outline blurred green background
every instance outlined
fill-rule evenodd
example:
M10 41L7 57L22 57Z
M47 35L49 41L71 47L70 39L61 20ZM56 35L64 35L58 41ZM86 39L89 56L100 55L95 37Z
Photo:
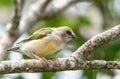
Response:
M50 56L51 57L55 57L53 56L59 57L63 57L70 56L72 53L74 51L83 44L89 39L98 34L120 23L120 0L91 0L88 2L78 2L78 3L71 6L68 9L61 13L49 19L40 21L39 23L32 28L26 33L28 36L38 29L45 27L51 27L68 26L72 28L75 33L77 37L73 40L70 41L65 48L58 53L54 55ZM67 79L65 78L74 79L120 79L120 71L116 70L96 70L90 69L92 70L81 70L75 71L57 72L50 72L31 74L22 73L20 74L2 75L1 74L0 79L33 79L31 78L38 79ZM120 58L120 39L113 41L95 50L93 54L87 58L89 59L87 60L119 60ZM0 26L4 26L3 27L10 21L13 11L13 0L0 0L0 17L2 17L4 18L0 20ZM28 59L30 58L24 55L22 56L24 59ZM13 58L9 56L8 59L9 59ZM30 0L26 0L27 3ZM30 78L28 77L33 76Z

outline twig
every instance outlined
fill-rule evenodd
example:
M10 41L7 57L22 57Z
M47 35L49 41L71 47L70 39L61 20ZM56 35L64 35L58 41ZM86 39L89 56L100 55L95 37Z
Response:
M46 8L48 7L48 4L53 0L47 0L43 3L45 4L42 4L40 13L41 12L45 12L43 11L47 9Z
M22 11L24 4L24 0L14 0L14 6L15 6L14 10L14 14L12 19L10 23L10 24L7 25L7 30L9 35L10 34L12 36L16 35L17 37L19 33L16 32L18 32L18 28L21 17L22 13Z
M86 44L84 44L73 53L72 56L78 61L80 61L84 59L88 56L97 48L112 41L116 39L119 39L120 37L120 25L116 25L118 26L114 26L113 28L106 31L100 34L95 36L86 42L84 43Z

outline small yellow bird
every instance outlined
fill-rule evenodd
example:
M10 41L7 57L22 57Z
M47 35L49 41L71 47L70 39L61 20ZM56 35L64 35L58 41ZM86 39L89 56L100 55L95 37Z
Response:
M64 48L64 47L68 41L76 37L75 36L75 35L71 28L70 28L67 26L61 26L63 27L53 28L43 28L33 33L32 35L18 43L18 45L16 47L8 49L8 51L14 51L22 53L32 58L34 58L38 59L42 61L42 60L46 60L44 58L40 58L50 54L52 54L61 49Z

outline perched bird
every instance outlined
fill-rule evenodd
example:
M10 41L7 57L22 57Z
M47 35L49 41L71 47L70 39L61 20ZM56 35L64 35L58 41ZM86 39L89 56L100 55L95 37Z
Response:
M74 32L71 30L72 29L66 26L61 26L63 27L53 28L43 28L33 33L32 35L18 43L16 47L8 49L8 51L14 51L22 53L32 58L34 58L38 59L42 61L42 60L46 60L43 58L41 58L47 55L52 54L59 50L61 50L65 46L67 42L76 37L75 36Z

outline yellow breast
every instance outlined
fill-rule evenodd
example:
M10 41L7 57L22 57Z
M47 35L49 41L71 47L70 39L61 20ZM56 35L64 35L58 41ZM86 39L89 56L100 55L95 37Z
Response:
M36 49L36 54L40 56L45 56L53 53L57 51L55 48L54 43L52 42L50 42L45 45L41 47L37 48Z

